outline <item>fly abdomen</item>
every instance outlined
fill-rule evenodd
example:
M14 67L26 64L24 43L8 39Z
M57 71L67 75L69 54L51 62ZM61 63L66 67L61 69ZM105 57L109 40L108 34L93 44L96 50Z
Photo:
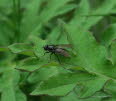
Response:
M70 57L70 54L65 50L61 48L57 48L55 51L56 54L58 54L62 55L66 57Z

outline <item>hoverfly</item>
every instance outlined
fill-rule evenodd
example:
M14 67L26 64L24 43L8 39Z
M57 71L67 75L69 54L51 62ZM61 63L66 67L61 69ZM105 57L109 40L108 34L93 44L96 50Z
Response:
M68 51L68 50L65 49L67 48L71 48L72 47L71 44L63 44L59 45L46 45L43 47L46 52L44 53L51 53L50 58L51 60L51 55L53 54L57 56L59 62L59 59L57 55L60 55L66 57L71 57L71 56Z

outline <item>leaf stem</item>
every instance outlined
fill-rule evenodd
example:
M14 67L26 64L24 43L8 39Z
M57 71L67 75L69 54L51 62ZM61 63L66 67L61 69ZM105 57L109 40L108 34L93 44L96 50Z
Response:
M13 0L13 20L15 28L14 29L14 37L16 38L15 41L15 42L19 42L20 38L20 32L21 18L21 14L20 10L21 6L20 0Z

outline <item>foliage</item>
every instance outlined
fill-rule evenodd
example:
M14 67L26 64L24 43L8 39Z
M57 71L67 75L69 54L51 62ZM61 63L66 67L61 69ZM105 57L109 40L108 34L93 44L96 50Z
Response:
M116 17L115 13L116 9L116 1L114 0L55 0L10 0L0 0L0 54L0 91L0 101L116 101L116 22ZM48 44L72 44L72 49L67 49L71 56L70 58L64 57L59 55L60 62L58 61L56 56L52 55L51 60L49 54L45 54L43 47Z

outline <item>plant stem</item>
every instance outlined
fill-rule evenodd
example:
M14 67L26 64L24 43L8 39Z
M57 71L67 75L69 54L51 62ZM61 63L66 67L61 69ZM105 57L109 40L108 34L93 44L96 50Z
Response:
M20 0L13 0L13 20L15 28L14 27L14 32L15 42L19 42L20 40L20 28L21 20L21 16L20 7L21 9L20 4Z
M20 40L20 31L21 19L21 4L20 0L18 0L18 10L17 8L18 11L17 16L18 14L17 18L17 22L18 30L19 42Z

